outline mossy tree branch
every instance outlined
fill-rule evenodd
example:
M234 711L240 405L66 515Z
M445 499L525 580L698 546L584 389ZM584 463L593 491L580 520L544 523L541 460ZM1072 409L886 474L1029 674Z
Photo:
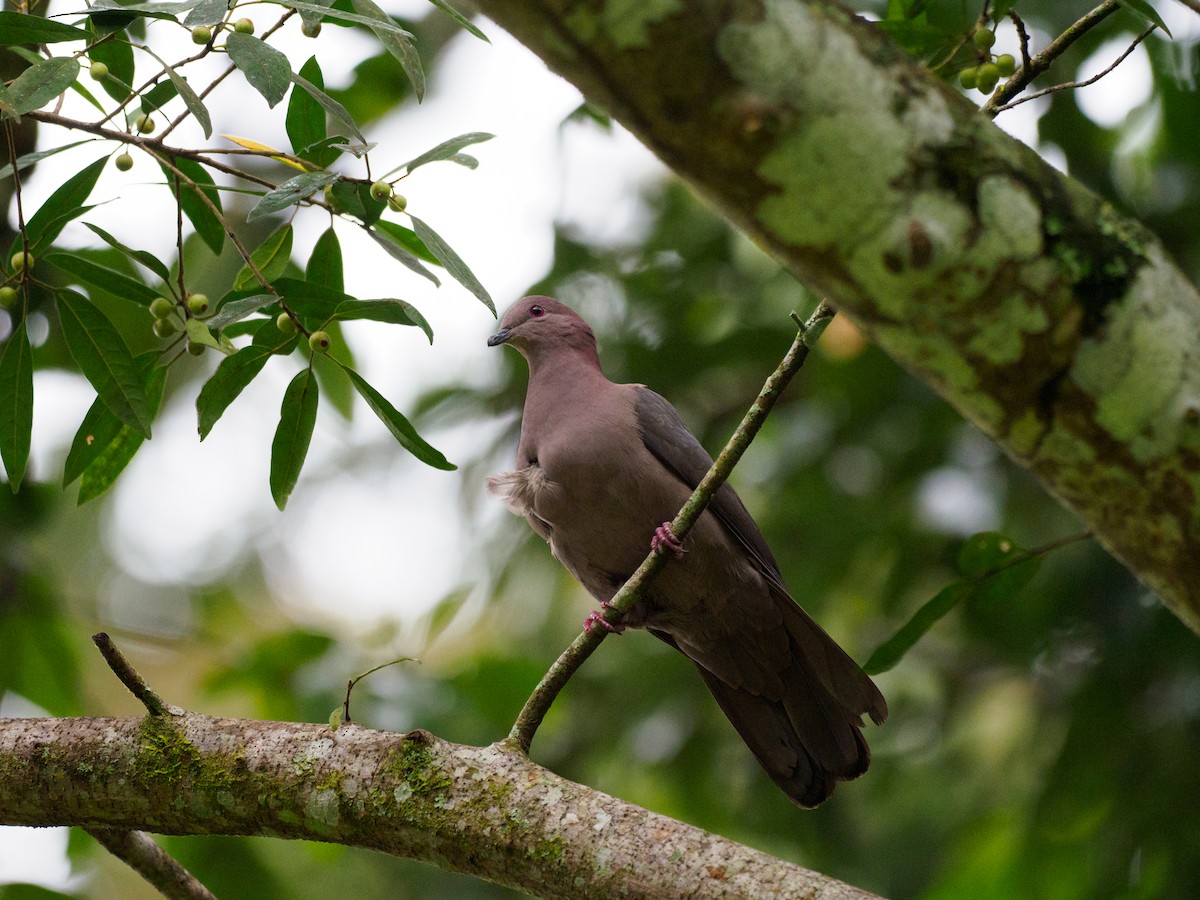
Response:
M598 4L581 0L479 1L478 6L622 123L806 284L832 300L892 356L938 391L1035 475L1191 627L1200 632L1200 372L1194 335L1200 332L1200 294L1167 256L1159 239L995 127L974 105L904 54L875 26L826 0L764 0L757 2Z
M278 723L208 717L192 713L141 718L9 719L0 728L0 823L37 826L76 825L90 829L145 829L165 834L259 835L340 843L425 861L541 896L570 897L626 896L691 897L761 896L861 900L871 894L566 780L501 745L477 748L452 744L421 731L395 735L348 724L334 731L326 725Z

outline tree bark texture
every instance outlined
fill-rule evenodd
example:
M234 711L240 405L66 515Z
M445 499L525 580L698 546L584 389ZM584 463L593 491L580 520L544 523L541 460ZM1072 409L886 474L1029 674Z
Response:
M759 897L861 900L874 895L555 776L504 743L481 748L451 744L420 730L397 735L346 724L335 732L326 725L275 723L180 714L139 718L7 719L0 730L0 824L40 826L73 825L96 829L142 829L165 834L257 835L334 842L409 857L548 897Z
M897 360L936 389L1038 478L1194 630L1200 631L1200 310L1200 297L1151 233L1005 135L960 94L913 62L874 26L823 0L531 0L478 0L478 6L624 125L806 284L827 296Z

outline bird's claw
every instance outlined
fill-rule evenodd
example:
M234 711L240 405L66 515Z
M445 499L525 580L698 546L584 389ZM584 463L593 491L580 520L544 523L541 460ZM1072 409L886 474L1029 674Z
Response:
M600 611L594 610L589 613L584 622L584 628L590 634L594 625L598 624L611 633L616 634L621 634L625 629L624 625L612 623L605 619ZM607 602L602 602L602 607L606 609L612 604Z
M662 553L669 549L677 558L682 558L687 552L680 541L676 537L671 527L671 523L668 521L659 526L655 531L651 541L651 550L657 553Z

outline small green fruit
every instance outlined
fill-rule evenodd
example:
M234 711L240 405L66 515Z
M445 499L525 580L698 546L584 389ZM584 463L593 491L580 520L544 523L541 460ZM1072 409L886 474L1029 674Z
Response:
M961 70L959 77L960 83L962 87L969 90L975 88L978 82L977 80L978 72L977 68L972 67Z
M318 22L311 25L307 23L302 24L301 31L304 36L311 38L315 38L321 33L321 23Z
M985 63L978 68L977 73L977 86L980 91L985 94L989 94L994 90L999 79L999 71L996 65L989 63Z
M115 157L114 163L117 169L122 172L130 170L134 166L134 161L132 157L127 151Z
M18 291L11 286L5 285L0 288L0 308L9 308L15 303L18 297Z
M981 28L973 33L973 40L976 46L981 50L987 51L994 45L996 38L993 32L985 28Z
M105 79L109 74L109 68L104 62L92 62L89 69L89 75L91 79L98 81Z
M209 311L209 299L204 293L191 293L188 298L188 306L191 313L195 316L201 316L205 314Z
M254 22L248 18L239 18L234 24L234 29L236 33L248 35L253 35L255 28Z
M407 200L403 195L393 193L388 199L388 205L393 211L400 212L404 211L407 205Z
M32 270L35 264L35 257L31 254L23 251L19 251L11 257L10 264L14 272L19 272Z
M370 187L370 194L372 198L378 201L385 201L392 195L393 191L391 184L385 181L376 181Z
M156 319L153 325L153 331L155 335L161 338L168 337L177 331L177 326L173 319L167 318Z
M995 58L995 64L999 73L1000 77L1007 78L1013 75L1015 71L1015 57L1011 54L1001 54Z
M188 342L187 349L188 353L193 356L199 356L203 354L206 348L203 344L195 342Z
M276 320L276 326L278 331L285 335L290 335L295 334L297 330L297 326L295 322L287 312L281 312Z
M136 118L134 123L138 132L144 134L149 134L153 132L157 126L155 121L151 115L142 113Z
M309 344L311 349L315 352L324 353L329 349L331 342L330 336L324 331L317 330L311 333L309 337Z
M159 297L151 302L149 310L153 317L160 320L169 317L175 310L175 304L169 299L163 297Z
M206 26L195 26L191 32L191 37L194 44L201 45L205 45L209 43L212 38L212 31L210 27Z

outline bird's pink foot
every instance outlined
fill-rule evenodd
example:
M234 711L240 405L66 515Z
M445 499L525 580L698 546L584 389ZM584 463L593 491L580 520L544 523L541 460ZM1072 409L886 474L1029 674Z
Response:
M678 558L682 558L687 552L680 541L675 537L669 520L657 528L651 542L651 549L658 554L669 550Z
M625 626L611 623L605 619L600 611L594 610L589 613L584 622L584 627L586 631L591 632L593 625L599 625L611 633L620 634L625 630ZM606 609L612 604L602 600L601 607Z

